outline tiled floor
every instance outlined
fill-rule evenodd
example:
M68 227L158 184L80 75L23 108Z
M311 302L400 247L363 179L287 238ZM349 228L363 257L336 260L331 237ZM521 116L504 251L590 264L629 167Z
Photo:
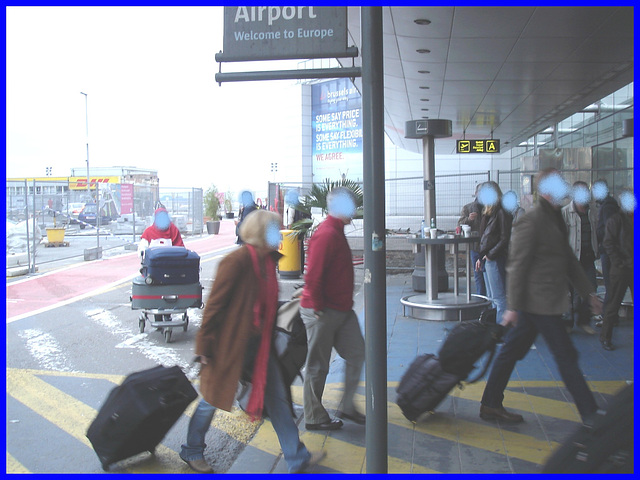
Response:
M387 276L387 330L388 426L387 433L389 473L530 473L539 472L547 457L578 427L580 419L570 396L561 380L556 366L543 340L539 337L526 358L518 363L505 394L505 407L525 416L525 423L517 425L502 425L481 420L478 415L484 379L461 390L456 387L432 414L426 414L414 424L405 419L395 403L395 387L411 361L420 353L437 353L447 332L456 322L433 322L404 317L400 298L412 292L410 274ZM613 342L617 348L610 353L601 349L597 335L590 336L580 331L571 332L572 338L580 356L580 364L599 405L604 409L614 393L633 379L633 319L622 319L619 327L615 329ZM302 440L310 449L326 449L327 457L309 472L361 473L366 471L365 427L346 421L342 429L330 432L310 432L305 430L303 421L298 421ZM281 455L277 438L269 422L265 422L231 468L229 473L286 473L286 465ZM336 409L341 397L343 362L337 356L332 363L323 400L329 410ZM302 392L300 385L293 385L293 396L299 420L301 415ZM365 408L365 390L363 381L358 396L363 412ZM363 312L357 300L356 310L363 325Z

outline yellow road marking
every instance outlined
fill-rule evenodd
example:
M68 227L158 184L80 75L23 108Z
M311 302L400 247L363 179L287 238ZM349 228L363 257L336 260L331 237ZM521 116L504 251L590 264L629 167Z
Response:
M6 473L32 473L27 469L10 454L7 451L6 469Z
M97 411L69 395L50 385L27 371L15 369L7 369L7 392L14 398L54 425L58 427L86 446L92 448L90 443L86 436L86 431L96 415ZM160 444L156 449L156 455L152 457L152 461L144 462L139 466L129 468L131 472L150 473L183 473L190 470L181 460L176 452Z
M419 433L542 465L558 444L475 422L466 421L452 415L433 415L427 420L414 424L405 419L395 403L388 401L388 420L390 424L414 430ZM119 375L12 369L8 367L6 377L7 392L15 399L90 448L90 443L86 437L86 431L97 412L80 401L50 385L38 376L51 376L100 379L120 384L126 376ZM231 412L217 411L211 425L236 440L276 456L281 455L279 443L270 421L252 423L241 410L236 408ZM329 458L320 463L332 468L340 467L342 473L363 473L366 467L365 449L323 434L304 432L301 437L310 450L325 448ZM579 418L571 400L559 401L507 389L505 393L505 405L542 415L577 422ZM181 460L176 452L162 445L158 445L155 456L125 460L119 464L130 472L147 473L183 473L191 471ZM389 456L389 473L439 473L425 467ZM484 381L451 391L452 396L474 401L480 400L484 386ZM342 395L342 383L326 384L323 400L328 408L337 408ZM626 385L626 381L590 381L592 391L614 394ZM546 388L563 387L562 381L512 381L508 386L515 389L542 387ZM29 471L7 452L7 472L13 473ZM292 386L293 401L302 405L302 386ZM197 405L197 400L190 405L185 413L190 417ZM357 395L358 406L364 411L364 396ZM390 382L389 387L395 386L398 382Z
M327 456L318 464L337 470L341 473L365 473L365 449L327 435L306 431L301 434L301 440L310 451L326 450ZM279 441L270 421L266 420L248 445L277 457L281 454ZM388 464L388 473L439 473L433 470L417 465L413 465L409 462L393 457L389 457Z

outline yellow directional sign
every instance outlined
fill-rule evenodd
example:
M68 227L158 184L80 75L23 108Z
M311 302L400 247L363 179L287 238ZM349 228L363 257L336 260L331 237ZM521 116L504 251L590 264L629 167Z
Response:
M500 140L489 139L491 140L457 140L457 153L487 153L491 154L496 153L500 153Z

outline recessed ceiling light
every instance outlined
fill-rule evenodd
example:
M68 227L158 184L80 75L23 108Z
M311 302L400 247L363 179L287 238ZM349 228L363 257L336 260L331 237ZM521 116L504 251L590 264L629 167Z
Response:
M427 108L423 108L420 110L425 111L429 111L429 109Z
M423 74L430 74L430 71L424 70L419 70L418 73Z
M423 119L429 119L429 117L427 116L422 116Z
M429 49L424 49L420 48L422 49L417 49L416 52L422 54L427 54L431 52Z
M418 88L423 89L430 89L430 87L428 86L421 86Z
M431 101L430 100L426 98L422 98L419 100L427 102L427 101Z
M417 19L413 22L419 25L428 25L432 22L430 20L426 19Z

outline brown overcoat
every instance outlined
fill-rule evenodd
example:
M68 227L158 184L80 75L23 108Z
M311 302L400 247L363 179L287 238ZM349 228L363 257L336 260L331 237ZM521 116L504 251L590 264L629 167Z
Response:
M211 405L226 411L230 411L234 401L253 318L253 308L258 290L258 283L247 246L243 246L224 257L220 262L203 314L202 324L196 336L196 354L208 357L208 364L202 366L200 390L203 397ZM256 249L261 263L265 255L274 254L264 250Z

